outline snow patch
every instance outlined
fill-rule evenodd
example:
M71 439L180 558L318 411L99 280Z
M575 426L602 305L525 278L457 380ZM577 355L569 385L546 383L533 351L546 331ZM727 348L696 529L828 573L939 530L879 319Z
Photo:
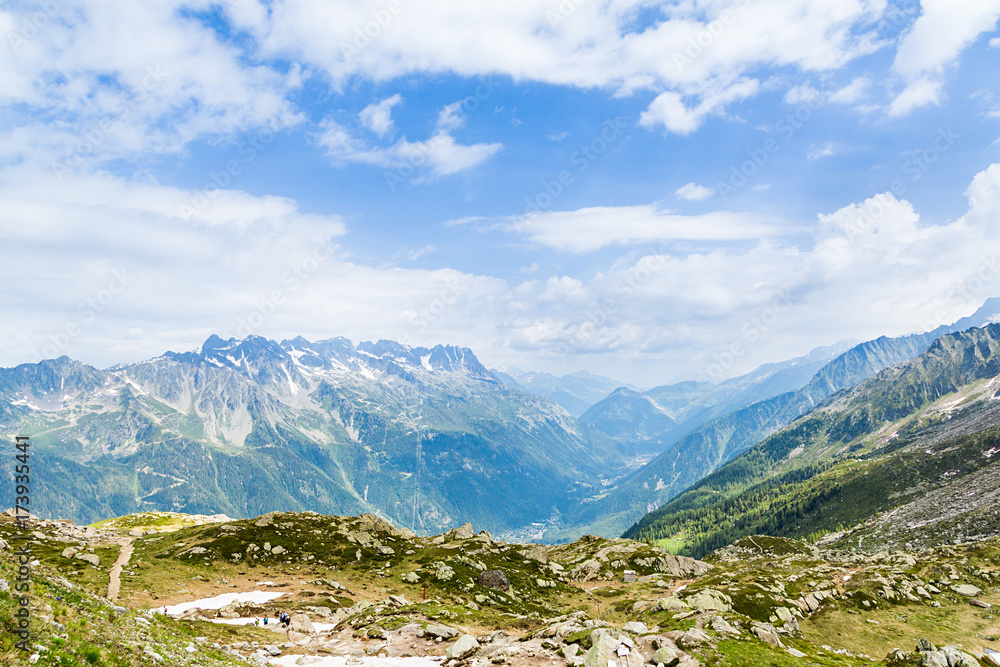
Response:
M165 607L167 615L174 616L182 614L190 609L211 610L220 609L234 602L250 602L256 604L261 604L269 602L285 594L280 592L276 593L259 591L241 593L227 593L216 596Z

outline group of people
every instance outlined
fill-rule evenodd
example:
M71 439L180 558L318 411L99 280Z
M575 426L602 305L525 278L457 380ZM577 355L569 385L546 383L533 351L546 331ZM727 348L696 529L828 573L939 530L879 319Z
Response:
M282 627L287 629L290 625L291 620L290 616L287 612L283 611L277 615L276 620ZM263 625L267 626L269 623L269 616L265 616L263 620ZM260 626L260 620L255 618L255 625Z

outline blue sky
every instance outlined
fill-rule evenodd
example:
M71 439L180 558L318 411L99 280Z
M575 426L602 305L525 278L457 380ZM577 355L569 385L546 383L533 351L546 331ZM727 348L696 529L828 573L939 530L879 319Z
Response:
M390 338L414 344L454 343L471 347L487 363L564 373L584 369L649 386L680 377L718 379L836 342L923 330L968 314L1000 289L1000 118L998 1L894 3L875 0L755 1L520 0L502 4L391 0L246 0L132 3L57 2L0 4L0 365L65 354L101 366L196 347L212 333L228 336Z

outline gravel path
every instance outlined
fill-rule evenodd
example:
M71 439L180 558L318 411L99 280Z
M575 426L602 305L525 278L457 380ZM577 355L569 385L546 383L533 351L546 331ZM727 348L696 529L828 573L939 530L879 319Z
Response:
M109 580L107 596L109 600L114 601L118 599L120 590L120 575L123 568L128 562L133 552L133 539L127 538L120 543L120 552L109 573Z

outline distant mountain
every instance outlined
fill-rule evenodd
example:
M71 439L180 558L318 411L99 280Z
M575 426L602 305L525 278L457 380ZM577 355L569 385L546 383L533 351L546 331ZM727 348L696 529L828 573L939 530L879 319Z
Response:
M621 387L583 413L580 420L611 437L627 445L633 445L637 453L646 450L642 445L650 436L660 434L675 427L678 422L671 415L669 409L661 405L649 395Z
M852 346L848 342L816 349L805 356L778 363L766 364L747 374L715 384L707 382L688 381L656 387L645 392L623 391L619 390L592 406L581 416L581 420L638 452L661 453L683 437L711 419L765 399L801 388L827 363Z
M343 337L313 343L302 338L278 342L255 336L240 340L210 337L199 351L175 353L102 371L64 357L0 370L0 433L31 435L39 479L34 498L41 514L83 521L151 509L244 517L274 510L312 510L344 514L373 511L418 531L437 531L471 520L494 532L516 530L570 509L577 499L602 485L601 477L618 475L624 459L613 441L572 418L561 406L505 383L480 363L470 349L455 347L411 348L388 340L354 345Z
M597 496L578 506L573 514L564 517L563 529L549 535L549 539L566 539L582 533L619 534L647 513L661 506L733 458L808 412L837 392L850 388L891 366L909 361L923 353L939 337L955 327L976 323L980 326L988 324L1000 314L1000 299L990 299L974 315L948 327L940 327L931 332L894 338L883 337L855 346L820 369L806 386L750 405L706 422L674 444L666 438L660 445L665 451L646 465Z
M547 398L564 407L575 417L579 417L591 406L622 386L635 392L641 390L633 385L606 377L589 373L584 371L558 376L542 372L524 371L515 367L502 367L495 372L505 381L532 393Z
M887 369L850 390L837 395L694 485L689 491L646 516L625 533L636 539L668 539L685 553L704 554L746 535L801 536L838 530L827 541L856 547L871 537L870 547L878 549L910 543L933 544L1000 534L1000 517L995 510L1000 492L1000 324L943 335L916 359Z

